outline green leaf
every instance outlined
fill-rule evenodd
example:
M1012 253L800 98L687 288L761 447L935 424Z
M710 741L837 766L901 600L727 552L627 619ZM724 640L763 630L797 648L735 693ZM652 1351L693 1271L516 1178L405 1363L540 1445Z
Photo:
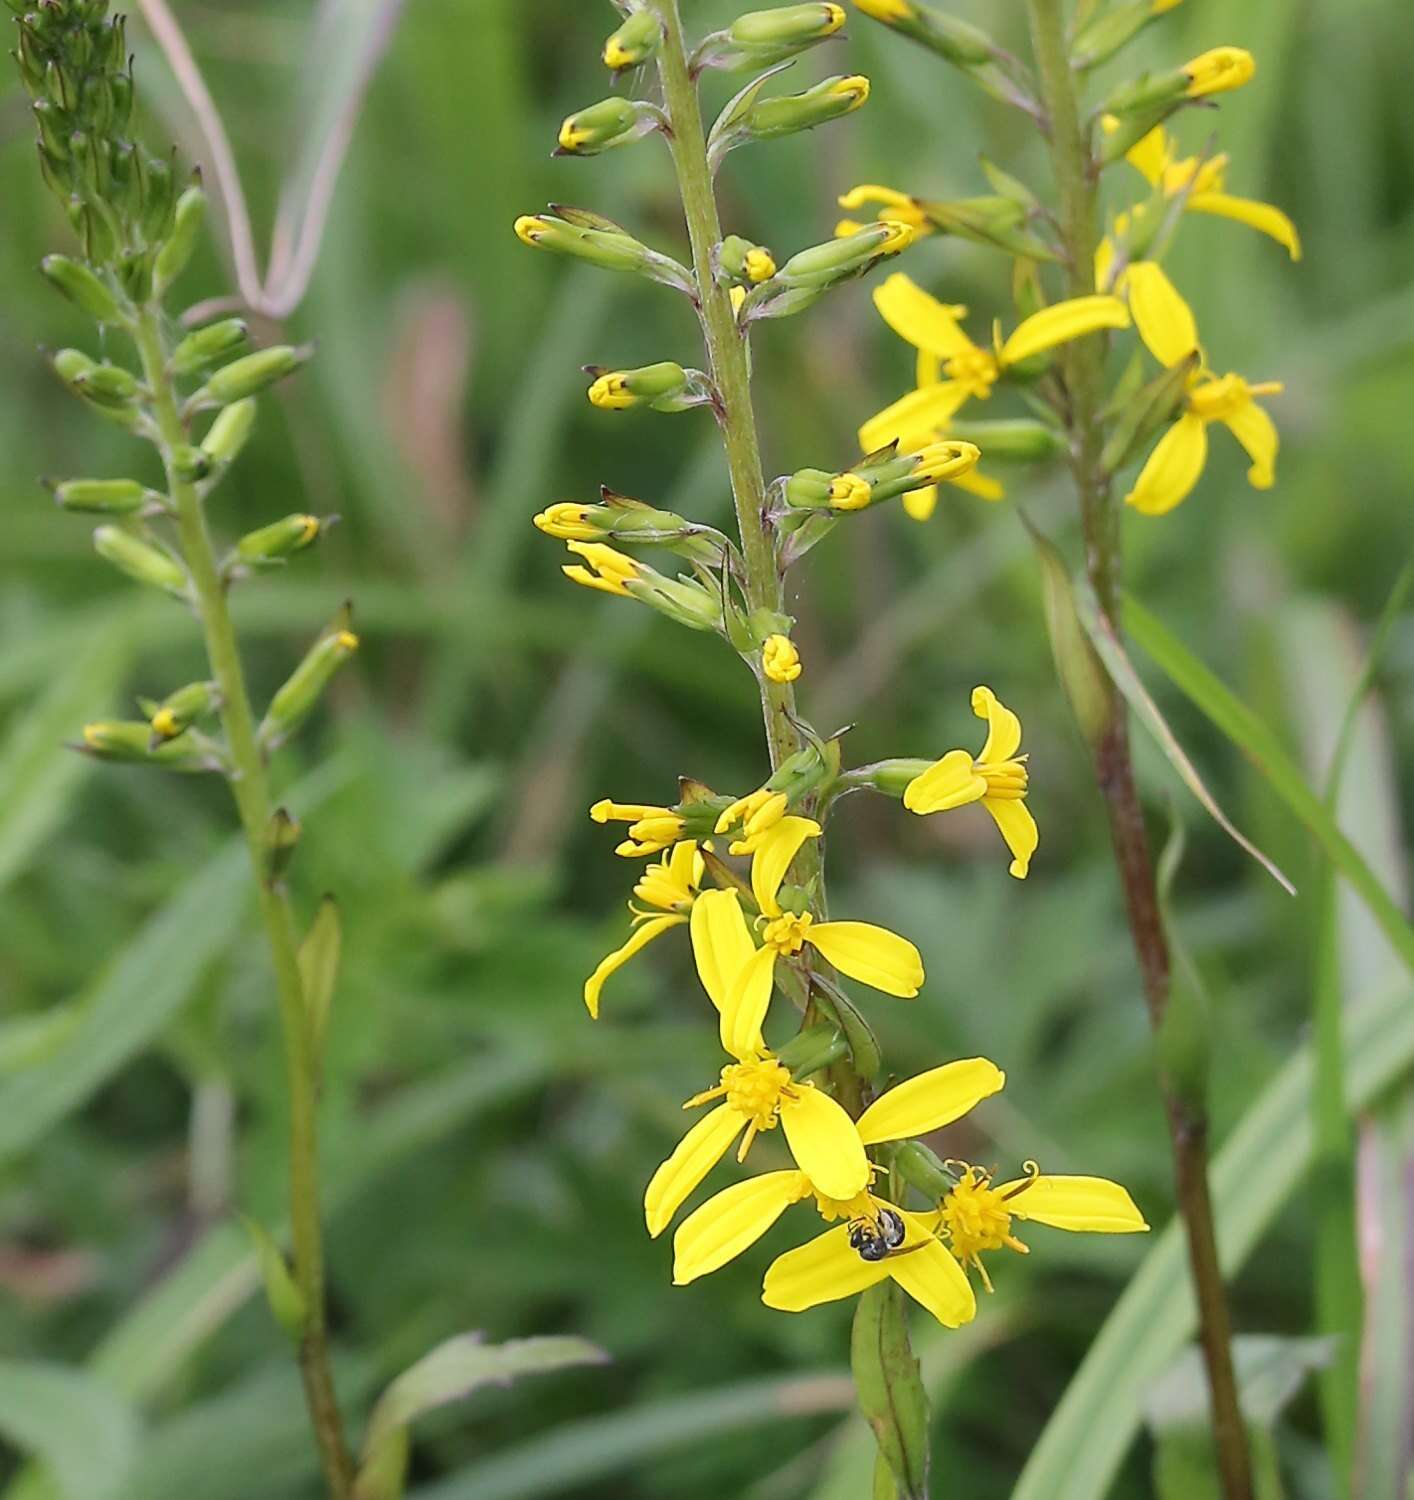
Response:
M1180 1224L1173 1222L1160 1234L1098 1334L1027 1461L1011 1500L1102 1500L1139 1428L1142 1396L1195 1331L1196 1321ZM1312 1080L1312 1050L1304 1046L1263 1090L1214 1162L1211 1178L1219 1236L1219 1257L1226 1276L1240 1269L1275 1216L1310 1167L1315 1152L1309 1105ZM1372 996L1348 1016L1346 1039L1346 1108L1355 1114L1414 1064L1414 994L1404 983Z
M409 1427L418 1417L438 1407L462 1399L486 1384L508 1385L523 1376L548 1373L573 1366L608 1363L609 1355L588 1341L570 1336L528 1338L497 1345L482 1344L480 1333L467 1333L448 1339L394 1380L375 1406L369 1424L362 1465L355 1488L356 1500L396 1500L404 1491L409 1445Z
M1291 894L1295 894L1294 886L1274 863L1240 832L1222 810L1188 757L1137 673L1118 635L1101 609L1089 581L1079 580L1075 592L1076 606L1083 625L1112 679L1185 784L1208 813L1233 840L1259 863ZM1125 625L1132 628L1126 612Z
M846 1372L833 1372L749 1381L731 1386L637 1405L631 1408L567 1424L414 1492L411 1500L533 1500L590 1485L596 1480L621 1472L634 1472L651 1458L761 1425L783 1435L790 1421L849 1410L855 1401L854 1385Z
M1125 597L1123 615L1125 628L1189 699L1247 755L1277 794L1318 839L1328 856L1355 888L1408 969L1414 973L1414 932L1365 861L1337 825L1271 730L1151 615L1130 597Z
M233 941L245 919L250 875L245 848L233 840L143 926L80 1001L80 1015L60 1041L33 1067L0 1080L0 1163L31 1147L62 1118L81 1106L97 1089L150 1044L192 994L207 965Z
M881 1458L893 1476L893 1488L900 1500L927 1500L929 1464L928 1404L918 1365L910 1345L900 1289L890 1278L866 1289L859 1297L854 1316L851 1343L851 1360L860 1408L875 1434ZM875 1493L881 1492L876 1464Z
M270 1309L278 1324L296 1342L302 1337L308 1314L308 1308L304 1295L296 1283L284 1254L268 1231L256 1220L242 1215L241 1222L254 1246Z
M299 949L298 959L306 1015L308 1019L312 1052L317 1067L323 1054L326 1031L339 971L342 941L342 926L338 903L333 896L326 895Z
M70 660L68 668L54 678L38 701L18 714L0 749L0 889L16 876L56 829L77 787L93 767L93 760L66 747L87 720L94 719L113 698L127 658L127 636L117 631L94 640Z
M47 1469L65 1500L107 1500L118 1493L138 1451L139 1425L136 1413L106 1384L91 1374L57 1365L37 1362L0 1361L0 1431L15 1447L33 1454Z

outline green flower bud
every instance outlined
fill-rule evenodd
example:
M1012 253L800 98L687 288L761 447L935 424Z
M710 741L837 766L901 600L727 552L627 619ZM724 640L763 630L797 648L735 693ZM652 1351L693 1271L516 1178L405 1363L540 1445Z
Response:
M293 514L246 534L236 543L236 552L242 561L256 566L280 561L313 543L328 523L313 515Z
M630 143L663 126L663 116L656 106L645 102L616 97L610 97L567 117L561 125L556 155L594 155L611 148Z
M956 1176L948 1171L944 1163L929 1147L916 1140L909 1140L896 1147L893 1158L893 1165L911 1186L935 1203L946 1196L956 1184Z
M154 288L159 296L170 287L187 267L195 250L205 218L206 196L199 185L193 185L185 190L178 199L173 213L171 231L158 253L154 266ZM149 178L149 196L154 217L165 220L165 206L158 215L158 201L162 195ZM149 171L157 163L149 163ZM153 234L151 238L158 238L160 234Z
M803 1079L848 1056L848 1042L838 1028L828 1023L821 1023L803 1029L776 1052L777 1061L790 1070L794 1078Z
M51 486L54 498L62 508L73 511L117 515L133 514L153 506L161 506L163 497L133 479L111 480L67 480Z
M297 1343L303 1336L308 1326L309 1310L307 1301L292 1273L284 1255L268 1232L254 1220L243 1216L242 1221L254 1245L268 1304L278 1325L292 1341Z
M797 253L743 300L737 316L743 325L761 318L780 318L804 310L833 286L864 274L882 260L905 249L914 239L917 231L899 220L877 221L847 236L839 237Z
M188 579L184 568L166 552L143 541L117 526L106 525L96 528L93 539L95 550L104 558L137 582L162 589L182 599L188 598Z
M743 14L724 31L715 33L704 40L694 57L695 66L730 71L752 67L768 67L791 58L837 33L844 24L845 12L839 4L814 2Z
M40 264L45 277L72 302L103 323L118 323L125 320L117 300L106 284L87 266L62 255L48 255Z
M213 466L227 466L236 459L249 437L257 415L257 404L252 397L227 406L217 415L201 444L201 451L206 454Z
M312 710L335 673L358 649L359 639L347 626L344 616L320 637L286 682L273 697L259 731L260 742L270 750L282 745L300 726Z
M773 139L797 133L841 117L861 107L869 99L870 81L862 75L839 75L823 81L809 90L796 94L754 101L733 129L741 141Z
M246 322L236 317L213 323L190 334L178 344L169 361L169 371L175 376L189 376L233 353L244 344L248 332Z
M218 765L209 751L191 737L179 736L154 747L151 727L146 721L95 721L84 726L81 740L72 747L97 759L114 762L154 764L182 771L194 772L217 769Z
M600 367L585 367L596 377L587 392L590 402L602 410L620 410L639 405L647 405L658 411L675 412L710 403L712 399L712 387L706 375L696 370L686 370L670 360L631 370L605 371Z
M661 39L661 24L655 13L647 9L634 12L606 41L602 53L604 63L615 72L644 63L656 51Z
M1101 465L1105 472L1113 474L1135 459L1170 421L1182 406L1190 383L1199 363L1199 354L1195 351L1185 359L1167 368L1136 391L1122 407L1101 455Z
M997 60L1000 51L987 33L964 21L911 0L853 0L857 9L918 42L955 65L969 70Z
M694 296L694 282L686 269L673 259L651 250L612 222L580 211L565 208L556 213L519 217L514 224L516 235L524 244L589 262L602 269L639 274Z
M182 733L198 719L213 711L219 700L216 684L208 680L189 684L175 691L159 704L153 706L148 718L153 745L172 740Z
M1029 215L1026 207L1012 196L988 195L961 200L920 202L918 206L937 230L988 246L1001 249L1010 254L1034 260L1054 261L1059 257L1053 248L1025 227Z
M203 387L192 396L190 404L195 408L208 405L226 406L252 396L290 374L306 361L312 352L310 348L278 345L242 357L214 372Z
M1102 64L1129 43L1154 19L1177 4L1178 0L1130 0L1129 3L1113 7L1091 20L1076 36L1071 51L1071 66L1078 71L1084 71Z
M1040 462L1059 456L1067 449L1064 435L1043 422L1026 418L971 421L951 420L947 429L950 438L975 444L990 459L995 457L1023 462Z
M95 361L81 351L73 349L62 349L53 356L51 362L60 379L73 391L97 407L115 415L136 417L135 403L140 391L139 382L133 374L119 366Z
M728 279L737 283L755 285L767 280L776 274L777 268L771 252L764 246L755 244L737 235L726 236L718 248L716 257L719 272Z
M789 507L804 509L818 509L829 508L832 486L837 476L825 470L809 468L800 470L786 478L782 486L782 496Z

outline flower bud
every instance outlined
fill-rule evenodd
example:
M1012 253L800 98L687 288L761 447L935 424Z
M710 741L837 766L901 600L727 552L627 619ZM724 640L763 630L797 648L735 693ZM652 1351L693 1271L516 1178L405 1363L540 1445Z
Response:
M612 96L571 115L563 121L558 137L557 155L591 155L635 141L654 130L662 128L663 118L657 107L647 102Z
M913 242L914 230L900 220L873 223L847 236L835 238L794 254L776 273L775 279L785 286L828 286L862 274L884 257L898 253Z
M48 280L73 303L102 323L117 323L123 321L123 315L118 302L110 289L88 266L61 255L48 255L41 261L41 269Z
M602 55L605 65L617 72L640 64L648 60L656 50L661 40L661 24L656 14L649 9L635 11L605 42Z
M1198 352L1194 351L1184 359L1166 368L1135 392L1122 406L1101 455L1101 467L1109 474L1117 473L1142 452L1177 413L1182 405L1200 361Z
M1155 18L1176 6L1181 0L1130 0L1099 14L1078 32L1071 50L1071 66L1078 71L1084 71L1102 64L1129 43Z
M956 1184L956 1178L934 1152L920 1141L908 1140L894 1151L893 1165L907 1183L935 1203L948 1195Z
M284 807L280 807L272 814L266 827L264 838L264 856L266 880L273 886L283 879L289 868L302 833L302 826L299 820Z
M986 32L964 21L911 0L854 0L856 9L911 38L959 67L971 69L996 60L999 50Z
M589 262L602 269L639 274L694 296L694 284L688 271L672 258L651 250L616 225L578 210L562 209L557 213L520 217L515 222L515 234L525 244Z
M137 582L160 588L180 598L188 598L188 579L184 568L166 552L138 538L116 526L106 525L96 529L93 536L95 550L104 558Z
M136 402L140 389L139 383L132 373L118 366L95 361L81 351L69 348L60 350L52 356L52 366L63 382L75 393L106 413L128 421L136 417Z
M330 522L316 516L304 514L293 514L248 533L236 543L236 553L243 562L256 566L276 563L312 544Z
M1041 562L1044 612L1057 673L1080 730L1087 744L1094 750L1112 724L1115 708L1114 686L1080 618L1068 567L1055 545L1025 521Z
M869 99L870 81L862 75L838 75L800 93L754 101L732 128L736 141L775 139L807 130L841 117L861 107Z
M685 370L674 362L665 361L633 370L600 372L588 390L588 398L593 405L605 410L620 410L639 405L647 405L658 411L676 412L707 403L711 398L710 384L703 372ZM589 367L591 373L597 372L599 367Z
M215 467L229 465L239 454L249 437L257 414L257 405L253 397L229 405L220 411L201 443L201 450Z
M302 1339L309 1324L309 1309L307 1300L295 1279L283 1253L266 1230L253 1219L242 1216L242 1221L254 1245L268 1304L277 1324L291 1340L297 1343Z
M202 448L188 444L181 444L171 449L170 462L177 479L191 483L199 482L209 476L214 466L210 456Z
M114 480L69 480L53 485L52 490L56 503L66 510L112 515L127 515L136 513L149 507L162 505L162 497L135 480L118 479Z
M320 637L286 682L273 697L259 731L261 744L272 749L282 745L299 727L315 706L333 676L358 648L360 639L347 627L345 610L338 621Z
M1011 196L987 195L967 199L921 202L919 206L933 227L942 233L949 234L1033 260L1054 261L1059 257L1052 247L1025 227L1029 215L1027 207Z
M1250 52L1233 46L1223 46L1205 52L1184 65L1182 71L1187 81L1186 93L1189 98L1203 97L1216 93L1229 91L1245 85L1255 74L1255 61Z
M955 419L948 423L948 437L974 444L989 458L1000 458L1023 462L1038 462L1048 460L1065 452L1067 442L1062 434L1048 424L1029 418L964 421Z
M153 269L154 292L159 296L169 288L187 267L195 250L204 221L206 208L206 197L200 185L193 185L185 190L177 200L170 232L156 257ZM150 195L153 185L149 182Z
M246 322L237 318L229 318L206 326L186 336L176 347L169 362L169 371L175 376L189 376L233 353L244 344L248 332Z
M777 1061L790 1070L794 1079L803 1079L848 1056L849 1048L847 1040L835 1025L827 1022L805 1027L776 1052Z
M717 263L722 273L732 281L756 285L768 279L776 273L776 262L766 246L756 245L740 236L730 235L723 240L717 251Z
M187 729L199 718L214 710L219 699L215 682L204 681L189 684L171 694L160 704L152 705L149 720L152 745L173 739Z
M568 502L560 502L551 505L533 517L533 524L545 534L563 540L595 541L605 535L608 528L600 522L609 520L606 508Z
M72 747L95 758L112 762L155 764L183 771L199 771L216 769L218 764L206 749L189 738L178 737L153 747L151 727L146 721L95 721L84 726L81 741Z
M793 682L801 676L803 670L797 648L787 635L777 633L767 637L762 646L761 663L763 673L772 683L783 684Z
M203 387L191 397L191 406L226 406L250 397L291 373L307 360L312 352L311 348L280 345L261 350L238 359L214 372Z
M844 25L845 13L841 6L832 2L794 5L747 13L737 18L726 30L712 34L704 40L694 57L695 66L730 71L771 66L791 58L834 35Z

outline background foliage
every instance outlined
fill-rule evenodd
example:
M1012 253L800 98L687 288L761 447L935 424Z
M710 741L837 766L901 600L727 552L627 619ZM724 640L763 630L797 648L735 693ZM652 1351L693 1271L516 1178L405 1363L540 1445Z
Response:
M613 11L554 0L424 0L410 6L362 120L311 294L290 328L320 355L266 412L253 453L219 494L227 535L281 510L339 511L345 521L318 551L237 602L258 695L346 594L355 597L366 650L337 684L327 721L278 767L309 828L293 874L302 908L336 890L347 939L326 1098L332 1296L342 1379L355 1406L444 1335L582 1333L614 1362L479 1396L419 1428L414 1492L425 1500L551 1495L853 1497L863 1492L844 1376L847 1308L791 1318L760 1306L758 1280L779 1239L687 1291L669 1287L669 1247L643 1235L640 1190L677 1130L677 1103L718 1065L684 944L664 943L614 981L599 1027L583 1017L580 982L620 931L631 872L583 812L597 795L662 801L665 762L725 790L756 786L764 763L748 681L720 646L567 587L528 518L549 499L590 498L589 477L705 517L729 504L706 417L593 413L573 367L695 355L688 313L642 285L578 270L516 245L510 221L550 199L595 205L670 246L681 239L669 170L652 144L606 161L550 162L559 118L607 91L596 53ZM40 291L35 262L67 237L34 172L24 102L8 75L0 93L0 454L0 1428L22 1450L60 1448L59 1493L151 1499L314 1495L313 1451L232 1208L278 1222L283 1189L277 1040L223 787L97 766L58 748L88 719L198 674L199 640L177 608L137 596L89 552L87 528L49 508L34 475L121 472L135 450L71 403L33 351L85 338L83 316ZM1401 0L1240 7L1191 0L1142 40L1149 59L1174 61L1223 40L1257 53L1257 81L1222 105L1232 189L1286 206L1308 247L1298 268L1258 236L1194 216L1171 265L1219 366L1286 380L1278 487L1251 492L1236 448L1222 446L1194 498L1163 522L1126 517L1133 591L1320 770L1374 620L1405 556L1414 465L1406 414L1414 367L1414 157ZM969 743L968 689L985 679L1024 716L1042 848L1025 888L1012 881L984 815L918 821L856 798L837 822L839 903L918 939L931 981L917 1005L874 1004L889 1055L913 1067L983 1051L1008 1069L1009 1089L943 1144L974 1159L1083 1166L1128 1183L1156 1226L1170 1216L1167 1158L1143 1014L1089 771L1051 676L1033 557L1015 514L952 491L926 527L883 512L811 554L799 610L806 707L821 726L854 721L853 759ZM1298 881L1290 900L1205 821L1156 755L1145 765L1156 818L1171 799L1190 836L1175 892L1177 921L1212 993L1219 1140L1309 1032L1320 889L1309 841L1252 768L1152 674L1175 725L1227 808ZM723 174L727 227L788 253L828 232L836 192L872 179L942 198L976 191L978 151L1045 182L1019 121L883 30L852 16L849 40L811 55L797 73L868 72L875 94L855 123L734 155ZM1036 1233L973 1329L925 1344L939 1405L939 1467L979 1497L1004 1496L1145 1245ZM756 340L768 473L849 461L856 423L910 384L909 359L855 288ZM306 46L310 7L241 2L177 7L225 114L263 223L293 136L338 50ZM1345 784L1344 826L1397 890L1402 890L1414 635L1397 623ZM1312 1218L1304 1184L1263 1236L1234 1293L1242 1330L1301 1335L1312 1330ZM909 252L909 274L985 319L1006 311L1003 260L936 238ZM1341 904L1341 996L1353 1005L1399 976L1359 909ZM1278 1447L1294 1495L1329 1495L1309 1394L1287 1411ZM135 24L140 73L190 159L200 151L153 49ZM1013 491L1073 549L1059 480L1017 476ZM1409 1170L1408 1133L1365 1131L1386 1182ZM1150 1462L1139 1446L1112 1493L1149 1494ZM1408 1215L1396 1192L1364 1225L1393 1233ZM196 297L228 285L214 257L187 284ZM1021 47L1021 18L989 6L986 20ZM740 6L689 4L695 28ZM1408 1316L1396 1285L1384 1321Z

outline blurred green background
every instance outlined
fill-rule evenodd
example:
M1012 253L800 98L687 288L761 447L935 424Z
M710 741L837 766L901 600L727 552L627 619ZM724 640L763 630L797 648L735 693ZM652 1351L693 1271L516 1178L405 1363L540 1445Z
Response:
M609 91L597 53L615 12L565 0L415 0L368 97L310 291L287 332L318 341L318 359L264 408L258 438L211 505L224 536L297 508L343 516L324 546L236 599L256 695L267 696L339 600L352 596L365 649L276 774L307 826L293 878L301 911L337 891L347 935L324 1107L332 1304L341 1379L355 1412L407 1363L451 1332L584 1334L614 1362L485 1393L419 1426L413 1492L427 1500L554 1495L853 1499L866 1493L867 1441L847 1420L848 1305L791 1317L760 1306L759 1277L791 1228L690 1290L670 1287L670 1246L643 1233L641 1188L680 1130L679 1104L720 1066L685 944L670 936L611 983L597 1027L583 1015L581 980L622 934L632 869L584 812L596 797L668 802L679 772L743 793L764 778L753 685L723 645L565 584L531 513L607 485L709 519L729 505L709 419L593 412L578 366L699 358L689 313L664 292L526 251L510 222L550 200L596 206L668 249L683 243L667 157L654 142L583 163L550 160L558 120ZM0 87L0 537L0 1395L35 1359L94 1373L56 1395L85 1492L148 1500L311 1497L318 1488L289 1361L259 1296L233 1209L279 1224L284 1186L279 1045L224 787L96 765L59 748L83 723L202 674L196 630L174 605L140 596L91 554L88 527L53 510L34 476L125 473L138 448L70 402L35 350L94 337L33 270L68 234L35 172L25 102L9 75ZM1268 720L1317 776L1379 610L1407 553L1414 474L1414 144L1406 0L1327 0L1262 6L1188 0L1103 77L1236 42L1258 55L1256 81L1177 127L1192 150L1218 129L1233 191L1283 204L1306 240L1302 263L1238 226L1192 215L1171 263L1217 367L1285 381L1277 488L1255 493L1224 436L1194 497L1164 521L1125 517L1132 590ZM878 799L846 802L830 840L835 908L904 930L923 948L930 984L916 1005L866 999L897 1072L983 1051L1008 1070L1008 1089L942 1142L954 1154L1118 1177L1160 1227L1172 1213L1167 1148L1139 991L1088 764L1053 680L1032 552L1013 511L950 490L926 526L887 510L835 535L795 574L805 710L823 730L847 723L853 762L974 743L967 692L985 680L1023 717L1042 849L1023 887L981 811L921 821ZM1288 899L1205 818L1155 753L1140 762L1158 833L1174 808L1190 834L1175 911L1213 998L1218 1142L1310 1031L1319 882L1310 844L1263 778L1152 673L1154 686L1219 799L1302 887ZM719 184L727 228L787 253L829 235L845 188L876 180L938 198L980 192L979 151L1046 190L1042 160L1021 122L930 57L855 14L847 40L809 55L794 76L865 71L874 94L849 122L730 157ZM922 1340L937 1406L938 1495L1004 1496L1146 1244L1035 1231L1032 1256L993 1266L998 1292L967 1332ZM857 423L911 384L911 360L855 284L755 339L767 473L849 462ZM262 240L296 142L344 64L338 38L308 47L313 6L233 1L175 6L230 128ZM1346 784L1345 827L1401 893L1414 687L1414 628L1393 632ZM1300 1335L1312 1329L1312 1216L1300 1185L1234 1284L1241 1331ZM909 273L980 320L1007 315L1007 263L983 249L933 238L909 253ZM1309 1391L1284 1417L1279 1448L1293 1495L1333 1496ZM1358 907L1340 905L1340 989L1350 1004L1391 981L1390 960ZM175 136L189 161L203 152L153 45L132 23L153 143ZM1061 474L1012 473L1010 490L1075 555ZM1369 1128L1364 1143L1389 1182L1412 1170L1399 1131ZM1111 1494L1151 1494L1148 1441L1136 1444ZM194 301L231 285L214 251L182 286ZM1366 1231L1409 1232L1399 1193L1367 1207ZM1021 7L970 7L1023 51ZM688 0L688 26L700 33L742 7ZM1407 1317L1397 1284L1384 1322ZM1116 168L1117 203L1139 179Z

